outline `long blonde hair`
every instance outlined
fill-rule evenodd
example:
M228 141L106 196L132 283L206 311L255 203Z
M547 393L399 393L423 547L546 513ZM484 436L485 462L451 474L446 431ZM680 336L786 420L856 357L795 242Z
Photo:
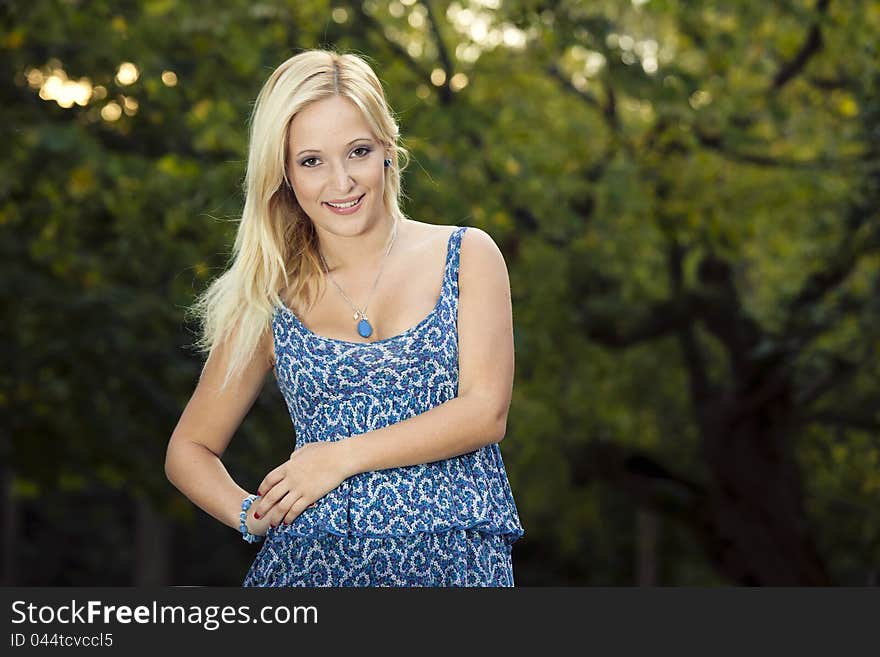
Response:
M198 296L189 310L200 322L200 336L194 347L210 356L215 347L229 340L229 358L221 389L253 358L261 337L270 325L276 309L283 303L279 293L283 289L288 300L295 299L299 309L310 309L327 284L317 249L318 239L312 222L299 205L287 179L289 128L294 115L311 103L332 96L346 97L359 108L375 135L390 152L391 166L384 168L385 179L383 203L393 222L387 247L405 218L400 208L402 171L409 162L409 153L400 143L399 127L388 106L381 83L369 64L359 55L314 48L294 55L277 67L264 84L258 95L251 115L247 166L244 184L245 202L227 270L217 278Z

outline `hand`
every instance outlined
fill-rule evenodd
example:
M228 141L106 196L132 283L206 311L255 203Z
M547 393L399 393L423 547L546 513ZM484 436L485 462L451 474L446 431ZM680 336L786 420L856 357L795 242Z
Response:
M341 484L347 476L340 448L338 442L319 442L307 444L293 451L288 461L269 472L259 486L258 491L262 493L252 506L258 523L262 519L272 526L276 526L282 522L291 523L308 507Z
M254 515L255 511L255 507L260 498L258 497L251 505L249 509L247 510L245 523L248 531L253 534L259 536L264 536L267 534L270 524L265 518L255 519Z

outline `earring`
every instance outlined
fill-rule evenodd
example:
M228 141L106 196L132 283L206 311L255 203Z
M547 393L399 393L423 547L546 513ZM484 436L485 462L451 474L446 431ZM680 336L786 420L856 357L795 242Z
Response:
M386 168L390 167L392 161L391 160L386 158L384 161L384 165Z

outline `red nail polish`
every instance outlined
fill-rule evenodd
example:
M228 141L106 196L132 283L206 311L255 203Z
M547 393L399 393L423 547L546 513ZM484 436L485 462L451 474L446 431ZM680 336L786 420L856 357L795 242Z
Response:
M260 517L260 515L259 514L255 512L254 515L255 519L259 519Z

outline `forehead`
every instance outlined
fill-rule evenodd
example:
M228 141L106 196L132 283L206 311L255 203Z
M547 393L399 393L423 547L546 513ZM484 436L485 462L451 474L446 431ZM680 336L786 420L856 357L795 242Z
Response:
M357 137L372 137L373 135L369 125L356 105L349 99L337 95L311 103L299 111L291 122L289 138L291 147L302 149L319 148L326 146L343 145Z

